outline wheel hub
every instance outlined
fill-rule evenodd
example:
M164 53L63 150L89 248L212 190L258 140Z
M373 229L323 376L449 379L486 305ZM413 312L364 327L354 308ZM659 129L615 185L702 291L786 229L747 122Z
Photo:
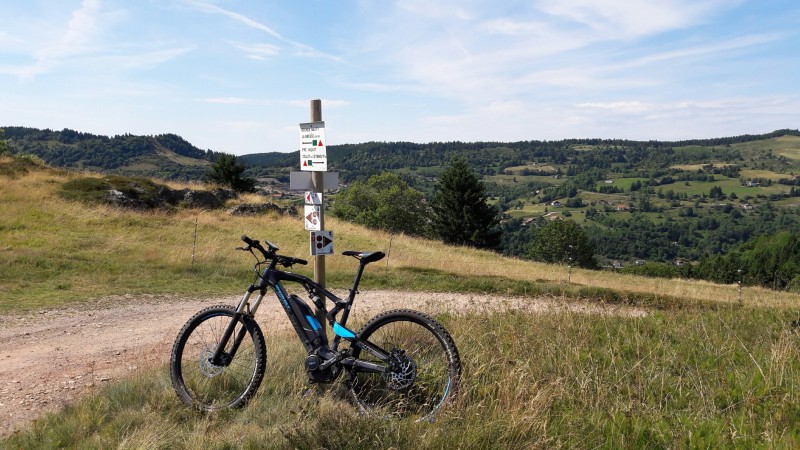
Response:
M393 349L390 354L389 365L389 370L383 373L383 377L384 381L389 388L398 391L408 389L413 385L416 377L416 364L403 350L397 349Z
M222 365L216 365L212 363L213 358L214 354L214 349L208 348L200 352L199 363L199 369L202 374L208 378L212 378L218 376L223 372L225 367Z

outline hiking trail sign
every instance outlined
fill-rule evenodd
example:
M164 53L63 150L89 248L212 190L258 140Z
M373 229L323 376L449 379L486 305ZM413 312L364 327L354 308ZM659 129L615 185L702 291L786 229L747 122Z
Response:
M332 231L312 231L310 234L310 238L311 256L315 256L332 254L334 253L333 246L333 235Z
M306 191L305 193L304 204L309 205L317 205L322 206L322 198L323 196L321 192Z
M327 171L327 151L325 131L325 123L321 120L320 122L300 123L300 161L301 171Z

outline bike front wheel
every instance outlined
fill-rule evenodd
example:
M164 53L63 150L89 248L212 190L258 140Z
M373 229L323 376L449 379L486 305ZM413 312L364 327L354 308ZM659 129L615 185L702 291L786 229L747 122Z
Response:
M389 362L384 362L354 345L352 353L357 359L387 366L386 372L380 373L361 371L354 367L350 375L350 388L353 399L363 411L378 410L382 413L406 417L413 416L418 420L433 419L437 412L454 397L459 381L461 371L460 358L454 341L445 328L434 319L426 314L410 310L394 310L380 314L367 322L358 334L359 339L365 340L389 353Z
M224 362L216 366L212 361L213 355L227 328L235 316L235 308L225 305L219 305L203 309L192 317L183 327L177 337L173 347L170 364L172 384L179 398L188 406L207 411L244 406L256 392L262 380L266 367L266 349L263 335L257 324L251 317L241 315L224 350ZM238 339L238 349L234 347Z

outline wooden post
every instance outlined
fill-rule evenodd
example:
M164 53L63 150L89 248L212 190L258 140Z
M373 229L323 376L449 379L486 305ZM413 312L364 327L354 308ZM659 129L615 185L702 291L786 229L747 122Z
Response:
M314 259L314 269L313 280L317 283L324 287L326 282L325 271L325 255L317 255ZM322 108L320 99L315 99L310 101L310 122L322 122ZM323 181L324 177L322 171L312 171L312 177L313 191L321 194L324 190ZM324 310L317 308L315 314L323 330L327 331L325 312ZM324 196L323 198L323 204L320 205L319 218L320 230L325 230L324 213ZM326 300L322 293L318 293L324 303Z

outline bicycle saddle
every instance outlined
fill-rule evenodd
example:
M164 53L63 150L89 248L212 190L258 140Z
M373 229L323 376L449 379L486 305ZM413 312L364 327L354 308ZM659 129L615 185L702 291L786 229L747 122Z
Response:
M385 254L379 251L373 252L348 251L344 251L342 254L346 256L352 256L359 260L364 264L367 264L373 262L378 261L384 258Z

